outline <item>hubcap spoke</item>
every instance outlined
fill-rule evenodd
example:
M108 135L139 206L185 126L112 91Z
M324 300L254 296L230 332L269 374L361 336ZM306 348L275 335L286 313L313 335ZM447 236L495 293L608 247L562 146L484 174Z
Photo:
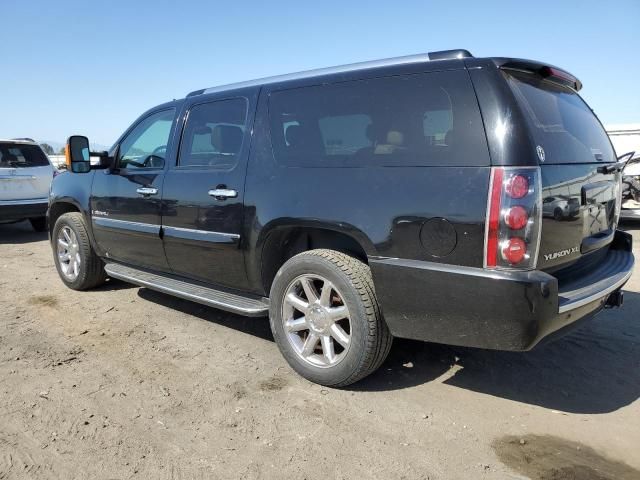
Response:
M325 281L323 285L322 290L319 301L321 306L328 307L330 306L331 298L331 294L333 289L333 285L329 281Z
M339 307L330 308L328 309L328 313L333 322L346 318L348 314L348 310L346 306L337 306Z
M300 281L306 296L309 304L314 303L318 300L318 296L315 288L310 278L304 276Z
M309 304L295 294L290 292L286 297L286 302L294 308L299 311L306 314L309 308Z
M305 317L300 317L302 318L287 320L285 323L285 327L288 332L296 332L308 329L308 326Z
M301 353L304 357L307 357L314 353L315 348L318 342L319 338L315 333L310 333L307 338L303 346Z
M349 336L339 324L333 324L330 329L332 337L343 347L346 348L349 344L350 339Z
M335 353L333 341L329 335L325 335L321 337L321 343L323 351L323 354L329 364L333 363L335 360Z

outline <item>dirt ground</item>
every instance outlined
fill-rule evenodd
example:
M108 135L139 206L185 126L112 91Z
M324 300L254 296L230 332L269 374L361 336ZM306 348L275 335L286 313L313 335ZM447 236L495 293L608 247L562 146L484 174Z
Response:
M389 359L377 373L348 389L334 390L309 383L291 372L274 345L266 319L247 319L114 281L97 290L83 293L70 291L58 279L45 235L32 232L28 224L0 225L0 479L85 478L117 479L280 478L311 479L561 479L600 480L640 479L640 266L626 288L625 304L622 310L606 311L569 336L528 353L505 353L396 340ZM627 226L636 236L636 256L640 251L640 224Z

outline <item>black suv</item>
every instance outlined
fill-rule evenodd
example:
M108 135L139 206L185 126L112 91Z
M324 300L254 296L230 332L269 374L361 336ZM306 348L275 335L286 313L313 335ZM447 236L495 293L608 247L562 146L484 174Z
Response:
M383 363L394 336L457 345L508 350L528 350L545 337L622 300L621 288L632 273L631 236L616 229L620 210L620 168L605 130L578 94L581 82L562 69L537 62L507 58L474 58L464 49L349 65L200 90L145 112L107 152L90 152L87 137L71 136L67 145L68 171L53 180L48 216L56 265L63 283L78 291L99 285L108 276L243 315L269 316L274 339L289 364L304 377L323 385L344 386L363 378ZM563 199L562 214L544 208L546 198Z

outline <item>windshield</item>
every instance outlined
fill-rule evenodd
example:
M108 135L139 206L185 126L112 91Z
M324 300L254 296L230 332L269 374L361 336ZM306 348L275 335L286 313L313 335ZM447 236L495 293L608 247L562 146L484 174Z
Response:
M27 144L7 143L0 143L0 168L9 168L32 167L48 166L49 162L46 156L39 146Z
M574 163L611 162L616 161L615 154L605 131L599 121L588 106L576 92L567 87L547 81L537 76L511 72L506 75L518 101L528 120L536 143L543 148L545 153L544 162L557 164Z

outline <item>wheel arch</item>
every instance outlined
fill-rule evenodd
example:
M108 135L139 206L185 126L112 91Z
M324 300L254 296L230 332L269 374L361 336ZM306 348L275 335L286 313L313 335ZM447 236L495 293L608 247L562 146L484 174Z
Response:
M63 198L57 199L49 205L47 212L48 230L49 238L53 239L53 232L56 222L60 216L66 213L73 212L77 212L82 214L85 222L90 243L96 252L100 251L96 248L96 244L91 226L91 219L87 212L81 206L76 200L70 197L65 197Z
M334 225L311 221L291 223L280 222L264 228L256 250L260 253L257 262L259 269L259 280L265 294L268 295L274 278L277 272L286 261L297 254L305 251L323 248L339 251L347 254L367 263L370 255L375 255L375 248L363 232L350 225Z

